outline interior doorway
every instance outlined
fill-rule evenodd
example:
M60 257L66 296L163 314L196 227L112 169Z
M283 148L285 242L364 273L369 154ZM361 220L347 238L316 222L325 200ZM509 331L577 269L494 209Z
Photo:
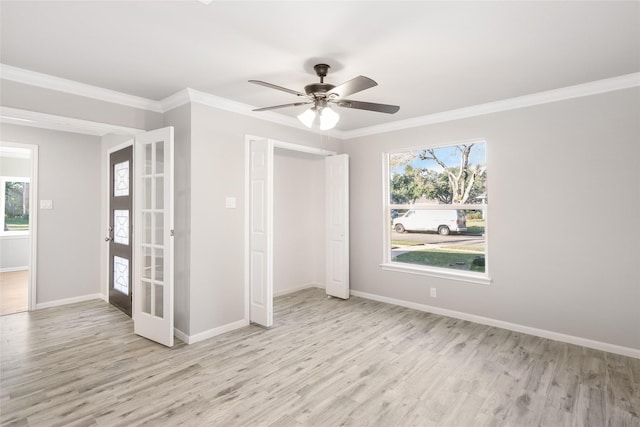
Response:
M0 203L0 210L2 210L2 226L0 230L0 286L0 315L13 314L35 309L36 305L35 286L36 282L37 178L38 146L27 144L1 142L0 147L0 185L2 189L2 197ZM47 208L46 204L41 208Z
M246 172L245 211L246 232L245 236L245 282L246 300L245 311L248 321L267 327L273 325L274 263L274 152L277 148L324 157L324 220L322 224L317 224L317 218L311 227L324 228L324 269L323 280L327 295L345 299L349 297L349 231L348 156L317 148L282 142L270 139L247 136L245 163ZM288 198L290 207L295 209L297 199L295 193L283 196ZM306 173L302 173L294 179L304 180ZM302 253L304 248L297 248L297 252ZM303 283L299 286L308 286L312 283Z

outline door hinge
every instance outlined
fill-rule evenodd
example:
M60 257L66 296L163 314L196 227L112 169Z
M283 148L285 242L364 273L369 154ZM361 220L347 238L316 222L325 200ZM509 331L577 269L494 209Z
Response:
M171 229L170 232L170 236L173 237L174 237L174 229Z

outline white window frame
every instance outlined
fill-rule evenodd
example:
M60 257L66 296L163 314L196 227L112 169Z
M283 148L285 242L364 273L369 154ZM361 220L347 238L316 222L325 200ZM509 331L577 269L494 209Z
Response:
M31 224L31 220L29 226L29 230L25 231L4 231L5 221L4 217L5 209L5 200L4 193L6 186L6 182L21 182L30 183L30 177L24 177L0 176L0 184L3 192L3 196L0 201L0 210L2 213L2 220L0 223L0 237L21 236L28 236L30 232ZM30 210L34 209L33 208L33 204L31 198L31 193L29 195ZM31 211L29 213L31 217Z
M403 148L382 153L382 214L383 222L382 233L383 247L381 269L385 270L448 279L486 285L491 284L492 280L489 275L489 204L419 204L403 205L390 203L389 155L410 151L418 151L431 148L436 148L475 143L484 143L486 151L487 144L485 139L473 139L475 140ZM449 210L453 207L464 210L468 209L477 210L481 205L484 209L485 229L485 256L486 264L484 273L458 270L413 264L395 262L391 260L391 210L399 208L408 209L420 208Z

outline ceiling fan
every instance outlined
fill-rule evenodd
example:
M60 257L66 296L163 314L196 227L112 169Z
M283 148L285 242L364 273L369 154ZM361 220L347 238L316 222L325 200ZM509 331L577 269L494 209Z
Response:
M297 117L305 126L311 128L316 118L319 117L320 123L320 129L325 130L333 128L339 120L339 116L328 104L335 104L340 107L358 109L393 114L399 110L400 106L351 100L343 98L378 85L375 81L365 76L359 76L337 86L323 82L330 68L328 64L317 64L313 68L320 79L320 83L312 83L305 86L305 93L257 80L248 80L250 82L305 98L303 101L255 109L252 111L264 111L282 108L313 104L313 106Z

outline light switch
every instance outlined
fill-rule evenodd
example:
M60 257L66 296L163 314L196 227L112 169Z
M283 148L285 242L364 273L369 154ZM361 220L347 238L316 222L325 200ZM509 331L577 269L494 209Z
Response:
M229 209L235 209L236 207L236 198L234 197L226 197L225 203L225 207Z
M53 201L51 200L40 200L40 209L44 210L48 210L53 209Z

